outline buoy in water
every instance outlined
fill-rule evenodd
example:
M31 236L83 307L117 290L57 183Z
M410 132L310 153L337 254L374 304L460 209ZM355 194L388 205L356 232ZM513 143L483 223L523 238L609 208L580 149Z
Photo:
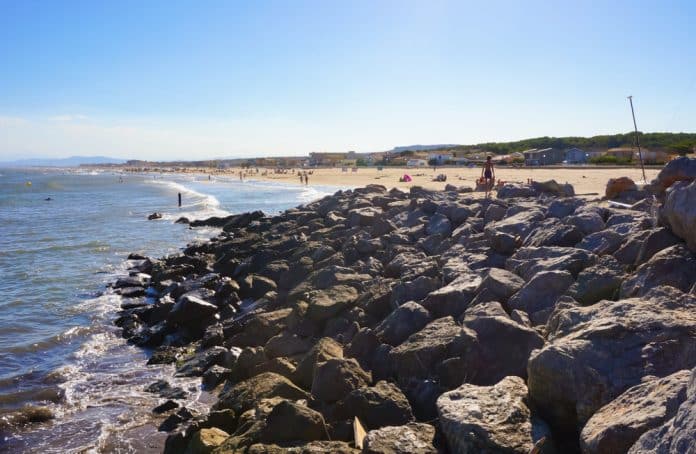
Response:
M28 181L24 184L27 186L32 186L32 182L30 181Z

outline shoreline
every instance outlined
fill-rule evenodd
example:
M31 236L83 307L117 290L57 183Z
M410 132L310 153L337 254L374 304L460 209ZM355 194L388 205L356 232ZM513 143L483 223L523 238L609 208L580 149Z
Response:
M407 193L375 185L337 193L269 217L258 211L200 221L195 225L222 227L223 233L207 241L188 245L181 253L159 259L139 257L127 287L152 290L157 301L153 305L123 311L117 323L130 327L124 336L137 345L153 348L155 361L176 364L178 373L202 377L202 385L218 396L208 414L194 414L171 398L163 398L164 427L169 434L163 452L179 452L201 446L224 450L360 452L362 443L376 451L403 448L407 438L428 452L445 451L455 443L474 443L456 427L473 425L487 433L486 449L511 448L497 434L512 434L524 452L547 447L573 451L596 437L616 437L617 431L578 434L577 427L613 427L615 411L603 410L632 386L643 386L645 376L667 377L685 387L691 374L672 372L696 367L696 358L681 363L678 355L635 371L630 377L607 370L600 359L609 354L601 340L607 327L627 334L614 339L617 361L630 361L633 341L652 346L662 332L678 345L694 342L686 327L696 323L696 255L666 227L655 227L647 193L624 192L621 197L639 197L638 204L618 209L578 198L560 197L545 186L510 185L495 198L482 199L466 192L411 188ZM590 388L572 388L556 396L554 387L575 386L570 373L590 382ZM638 319L661 327L634 334L630 325ZM623 407L645 405L638 393L623 400ZM647 253L641 246L650 236L664 238ZM585 322L567 326L551 323L551 319L572 320L588 316ZM522 417L518 422L502 417L511 404ZM559 368L552 358L556 351L566 351L566 364ZM493 426L465 409L476 404ZM642 433L670 422L667 417L642 428ZM366 438L354 439L354 423L365 429ZM505 409L489 396L505 393ZM575 335L587 340L582 346L566 342ZM688 278L677 278L685 267L693 271ZM462 409L457 402L463 396L470 400ZM607 388L599 394L592 390L601 385Z
M385 167L380 171L374 167L359 167L355 173L349 170L345 173L339 168L325 168L301 169L309 173L309 187L315 186L346 187L361 187L371 184L382 184L388 189L397 188L405 190L418 186L434 190L444 190L447 185L475 188L477 180L481 173L481 168L456 167L420 168ZM603 195L608 179L626 176L637 182L643 179L640 167L609 166L521 167L517 168L500 166L495 169L496 178L506 183L526 183L528 179L541 182L550 180L573 185L577 194ZM287 169L287 173L274 173L272 169L259 168L258 174L253 168L243 178L263 182L274 182L293 185L299 187L304 185L299 182L298 174L293 172L300 169ZM242 168L218 169L190 168L169 169L162 174L182 175L219 176L232 179L237 179ZM656 177L661 167L645 167L648 182ZM118 171L133 172L144 170L117 166ZM399 178L405 174L411 176L412 182L400 182ZM445 175L447 181L432 181L439 174ZM154 169L147 169L152 173L159 173ZM100 169L114 171L115 168L105 168Z

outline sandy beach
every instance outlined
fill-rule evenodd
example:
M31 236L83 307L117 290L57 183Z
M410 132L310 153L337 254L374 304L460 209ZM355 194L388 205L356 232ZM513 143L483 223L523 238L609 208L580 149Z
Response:
M384 168L380 171L376 168L361 168L354 172L349 169L346 173L340 168L320 168L307 170L314 173L309 175L309 185L329 185L359 187L371 184L381 184L389 189L394 188L408 189L413 186L420 186L430 189L444 189L446 184L474 187L481 174L481 168L447 167L429 168ZM569 183L574 186L576 194L590 196L603 196L607 181L611 178L628 176L638 183L642 178L641 169L636 167L591 167L537 168L525 167L519 168L500 167L495 170L496 178L505 182L525 182L529 179L536 181L545 181L553 179L560 183ZM253 169L245 172L245 179L301 184L297 172L277 173L270 169L259 169L258 173ZM239 176L240 168L223 170L217 170L209 172L218 175L222 174ZM645 168L648 182L655 178L661 168ZM432 181L439 173L447 176L446 182ZM399 178L405 174L412 176L412 182L400 182ZM203 173L205 170L189 168L183 171L188 172Z

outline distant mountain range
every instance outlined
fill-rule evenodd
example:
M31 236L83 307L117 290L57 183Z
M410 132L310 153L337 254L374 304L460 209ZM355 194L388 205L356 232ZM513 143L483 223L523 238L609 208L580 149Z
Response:
M0 161L0 167L76 167L85 164L118 164L125 163L126 159L119 159L101 156L93 156L89 157L81 156L72 156L74 157L62 158L57 158L53 159L49 158L39 158L23 159L11 161Z

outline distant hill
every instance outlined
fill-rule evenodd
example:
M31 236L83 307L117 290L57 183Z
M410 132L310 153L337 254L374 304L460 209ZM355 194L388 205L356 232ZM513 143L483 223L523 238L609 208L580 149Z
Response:
M519 152L533 148L541 149L546 148L555 148L564 149L576 147L590 150L594 149L605 150L609 148L634 146L634 132L629 132L624 134L602 135L590 137L540 137L508 142L497 142L481 143L473 145L451 145L429 146L428 150L439 150L453 152L481 151L496 154L505 154L513 152ZM655 132L647 133L639 132L640 146L652 150L660 150L683 154L692 152L696 146L696 133L673 133ZM397 147L406 150L417 150L407 147Z
M89 157L81 156L72 156L74 157L52 159L50 158L35 158L10 161L0 161L0 167L76 167L85 164L122 164L127 160L100 156L93 156Z
M422 151L443 149L457 147L460 145L454 144L449 144L427 145L423 145L417 144L419 145L399 146L395 147L389 151L396 153L400 153L404 151Z

